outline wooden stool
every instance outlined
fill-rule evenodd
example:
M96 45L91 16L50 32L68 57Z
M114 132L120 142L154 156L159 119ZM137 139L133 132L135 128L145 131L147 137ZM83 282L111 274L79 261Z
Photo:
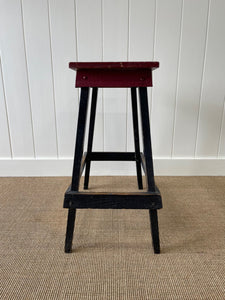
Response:
M152 70L159 67L159 62L93 62L89 63L83 62L70 62L69 67L74 70L77 70L76 83L76 87L81 87L81 91L77 129L73 170L72 178L72 182L65 194L64 203L64 208L68 208L68 216L65 246L65 252L71 252L76 209L87 208L93 208L104 209L108 208L115 209L149 209L151 229L154 252L160 254L160 248L158 224L157 209L162 208L162 202L159 189L155 186L151 144L148 103L147 87L152 85ZM95 120L98 87L116 87L131 88L131 92L133 123L135 152L92 152L93 137ZM146 177L147 187L147 192L125 193L92 193L79 192L79 186L80 178L85 167L85 172L84 189L88 189L88 186L91 161L136 161L137 179L139 189L143 189L142 183L141 166L142 166ZM92 88L92 97L88 141L87 152L83 152L89 93L90 88ZM138 124L137 101L137 97L136 90L138 86L139 94L144 153L140 153Z

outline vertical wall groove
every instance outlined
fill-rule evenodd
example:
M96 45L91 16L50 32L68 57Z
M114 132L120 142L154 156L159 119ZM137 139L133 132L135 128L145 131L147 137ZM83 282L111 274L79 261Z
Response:
M55 91L54 74L53 59L52 42L51 30L50 17L50 7L49 0L47 0L48 20L49 39L50 52L51 56L50 58L51 60L51 64L52 82L53 100L54 114L55 127L56 139L56 145L57 157L59 157L59 148L58 137L58 133L56 111Z
M126 0L128 1L128 20L127 18L128 24L128 29L127 44L127 61L129 61L129 57L130 43L130 0Z
M207 21L206 32L205 43L205 47L203 63L202 74L201 82L200 93L199 106L198 110L197 125L196 135L195 144L195 150L194 155L196 158L197 146L198 141L199 125L200 114L202 101L203 86L205 70L206 60L207 52L208 36L209 26L210 16L210 12L211 0L209 0L208 3Z
M127 18L128 23L128 27L127 44L127 61L129 61L129 57L130 41L130 0L128 0L128 20ZM128 151L128 141L127 143L128 135L128 87L126 90L126 138L125 151Z
M76 50L76 61L78 61L78 38L77 23L77 11L76 0L74 0L74 16L75 32L75 42L76 46L75 44ZM77 96L78 102L77 107L78 107L77 111L79 111L79 89L77 89Z
M78 36L77 29L77 15L76 4L76 0L74 0L74 16L75 20L74 25L75 23L75 34L76 50L76 59L78 62L78 56L79 58L78 53L78 43L77 34Z
M102 61L104 61L104 0L101 0L101 12L102 26L102 30L101 35L102 33ZM102 119L103 125L102 123L103 127L103 152L105 149L105 111L104 94L104 89L102 89L102 107L103 121Z
M34 135L33 117L33 113L31 101L30 85L28 71L27 51L26 47L26 43L24 27L24 23L23 6L23 0L20 0L21 14L22 23L23 39L24 48L25 58L26 69L27 83L28 92L29 102L30 114L31 120L31 124L32 136L33 146L34 158L36 158L35 138Z
M155 51L156 37L157 21L157 7L158 9L157 4L157 0L154 1L155 6L154 13L154 30L153 45L153 49L152 60L156 59L155 58Z
M180 66L181 47L182 41L182 37L183 23L184 5L184 0L182 0L181 16L180 27L180 31L179 46L178 59L177 76L176 90L175 94L175 98L174 115L173 129L172 138L171 156L172 158L173 156L174 149L175 137L175 130L176 122L177 104L179 80Z
M155 48L156 40L157 18L157 0L155 0L154 3L155 3L154 18L154 27L153 42L152 59L154 62L155 58ZM150 118L150 122L152 118L152 111L154 95L154 90L155 89L151 88L151 94L150 111L149 110ZM153 81L153 85L154 87L154 83Z
M0 70L2 79L3 95L4 103L6 114L7 125L8 131L9 140L10 152L11 158L13 158L12 145L10 130L9 121L8 113L8 109L6 99L5 89L4 82L2 67L2 63L1 56L0 57Z
M101 43L102 41L101 61L103 61L104 54L103 50L104 52L104 41L103 24L103 0L101 0ZM103 145L103 149L101 150L104 150L104 104L103 89L102 90L102 133Z

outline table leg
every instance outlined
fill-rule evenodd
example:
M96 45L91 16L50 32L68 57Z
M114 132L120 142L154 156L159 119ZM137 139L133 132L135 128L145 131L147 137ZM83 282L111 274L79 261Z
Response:
M139 96L140 100L141 118L142 127L143 143L144 153L146 168L146 175L148 191L156 192L155 191L155 187L154 174L152 156L151 139L150 132L149 111L148 105L147 88L145 87L139 87Z
M65 251L66 253L70 253L71 251L73 236L75 220L76 213L76 209L68 209L68 213L67 228L66 234L65 247Z
M98 88L96 87L94 87L92 93L91 114L90 112L89 134L88 138L87 155L86 165L85 174L84 185L84 189L88 189L89 178L90 170L90 166L91 162L89 158L89 155L92 151L93 140L94 130L95 120L96 112L97 96L98 92Z
M155 192L155 183L154 178L153 161L152 157L151 138L150 131L149 112L148 105L147 88L145 87L140 87L139 90L140 99L141 115L142 127L143 139L144 153L146 168L146 175L148 190L149 191ZM149 210L151 227L151 231L154 251L156 253L160 253L160 246L158 226L158 221L157 210Z
M150 219L151 227L152 241L153 243L154 253L159 254L160 252L160 242L159 238L158 221L157 210L149 210Z
M72 180L71 189L74 191L78 191L79 187L80 176L81 162L83 154L83 150L85 133L86 120L88 103L89 89L90 88L84 87L86 88L81 88L81 94L80 99L78 119L76 139L75 149L74 162ZM67 253L71 252L74 227L76 211L75 209L69 209L68 213L67 226L65 245L65 252Z
M135 150L136 166L137 173L138 187L139 189L143 189L142 179L141 166L140 146L139 141L139 135L138 122L137 103L137 99L136 88L132 86L131 91L132 110L133 122L134 141Z

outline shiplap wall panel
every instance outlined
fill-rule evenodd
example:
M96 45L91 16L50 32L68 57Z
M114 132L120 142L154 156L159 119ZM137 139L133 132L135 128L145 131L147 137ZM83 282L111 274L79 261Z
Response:
M184 0L183 13L182 29L180 55L179 73L177 85L176 106L175 114L174 135L173 156L177 157L184 156L186 157L195 155L195 144L197 131L198 117L198 111L201 92L201 86L203 69L206 35L207 27L208 5L208 1L204 0L194 1L196 0Z
M121 1L117 0L113 1L107 0L103 2L103 61L126 61L128 54L128 0ZM126 147L127 123L126 125L127 103L127 89L116 89L108 88L103 91L104 98L103 102L104 110L104 150L109 151L125 151ZM117 137L119 132L119 138Z
M29 84L31 99L34 136L36 157L55 157L58 155L57 146L57 132L55 114L54 92L52 67L51 46L49 26L48 4L48 0L22 0L25 41L28 67Z
M2 72L1 61L1 57L0 60L0 157L7 158L11 158L11 153L10 138L8 126L7 110L6 103L4 87Z
M178 0L166 1L161 0L157 1L156 18L155 49L155 55L154 59L160 62L160 68L153 72L153 98L151 114L152 136L152 143L153 153L155 156L170 157L172 148L173 139L174 117L174 113L176 94L176 90L179 55L179 48L181 31L182 5L182 1Z
M76 0L77 32L78 58L79 61L102 61L103 50L102 37L102 4L101 0L94 1L90 0ZM102 151L103 149L103 109L102 89L98 89L98 94L97 107L94 133L93 148L94 151ZM87 125L85 147L87 146L87 140L89 125L89 119L88 117ZM91 89L90 100L91 104L91 97L92 91ZM89 108L90 111L90 105Z
M6 101L8 110L8 115L13 157L15 158L24 157L34 157L31 111L30 103L29 90L27 78L27 65L24 46L23 25L22 15L20 1L14 0L9 1L5 0L0 1L0 38L2 70L5 92Z
M130 0L129 3L129 61L148 61L153 59L154 38L155 22L155 10L156 0L142 0L138 1L134 0Z
M75 72L69 69L68 65L70 61L77 61L76 29L75 26L75 8L74 0L69 0L65 1L59 0L49 0L49 7L50 27L51 37L52 53L53 73L55 96L55 103L58 141L58 151L59 157L72 157L74 149L76 129L76 123L78 111L78 106L79 102L78 97L78 93L75 87Z
M225 12L225 0L211 0L208 38L208 42L206 48L206 58L204 75L203 80L203 86L200 109L199 123L196 153L197 156L217 156L218 152L221 125L223 112L223 108L225 93L225 26L224 22Z
M88 0L76 0L76 15L77 19L76 23L77 27L77 37L78 57L79 61L102 61L102 21L101 0L94 0L96 1Z
M134 0L130 0L129 3L129 42L128 57L129 61L149 61L153 60L154 44L155 22L155 0L144 0L138 1ZM133 125L132 121L131 98L130 88L128 92L127 115L127 151L134 151ZM148 89L149 106L150 108L151 94L151 88ZM142 137L140 134L140 143L142 143ZM141 125L139 129L141 134ZM139 114L139 120L140 118L140 112ZM138 89L137 94L138 96Z
M79 98L79 90L74 88L75 72L68 68L69 61L112 61L155 60L160 62L160 68L153 72L153 89L148 89L153 151L157 174L166 175L211 175L225 175L224 163L225 151L225 6L224 0L142 0L138 1L134 0L67 0L0 0L0 56L2 69L0 76L0 174L14 175L13 169L17 169L16 175L70 175L71 171L76 129ZM94 150L117 151L134 150L130 93L127 89L100 89L98 102L94 141ZM135 174L135 164L110 162L104 163L96 162L91 170L96 174Z

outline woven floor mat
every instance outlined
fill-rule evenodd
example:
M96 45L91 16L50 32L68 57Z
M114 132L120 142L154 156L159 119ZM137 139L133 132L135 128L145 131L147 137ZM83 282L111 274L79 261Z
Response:
M77 211L73 244L73 253L64 254L64 244L67 214L67 209L62 209L64 192L70 183L70 177L42 178L0 178L0 253L1 299L111 299L166 299L225 299L225 177L156 177L156 181L161 191L164 209L159 210L159 225L162 254L155 255L152 248L148 210L93 210L89 209ZM128 191L137 189L136 177L91 177L90 182L90 191Z

